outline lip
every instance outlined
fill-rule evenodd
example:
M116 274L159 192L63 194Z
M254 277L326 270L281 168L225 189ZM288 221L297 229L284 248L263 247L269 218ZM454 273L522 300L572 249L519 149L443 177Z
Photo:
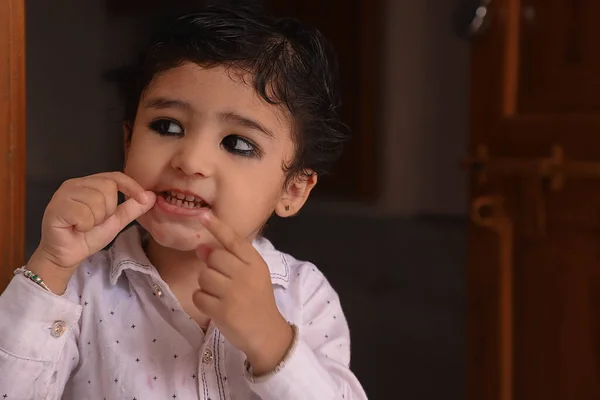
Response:
M167 190L156 191L157 197L156 204L156 208L165 213L180 216L188 216L188 217L201 215L199 214L203 212L204 208L186 208L175 205L167 202L162 193L169 192L174 192L182 194L188 196L193 196L197 199L201 200L210 206L210 204L200 196L192 192L183 190L175 189L165 189Z

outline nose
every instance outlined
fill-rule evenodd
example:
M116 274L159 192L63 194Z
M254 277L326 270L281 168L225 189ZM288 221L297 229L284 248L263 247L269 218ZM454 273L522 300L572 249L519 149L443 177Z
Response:
M171 160L171 166L176 170L180 171L189 176L209 176L213 173L217 152L215 145L205 138L198 137L194 138L190 137L186 137L179 141L179 145Z

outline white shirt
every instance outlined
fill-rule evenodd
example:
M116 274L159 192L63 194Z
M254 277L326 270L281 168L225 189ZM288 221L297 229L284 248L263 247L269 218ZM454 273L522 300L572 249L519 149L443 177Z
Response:
M337 295L321 272L313 265L277 251L267 239L259 238L252 243L269 266L276 302L284 318L299 327L299 342L282 370L266 379L251 383L244 374L245 354L232 346L212 323L205 334L183 310L178 301L146 257L141 245L140 227L132 227L119 235L111 247L92 256L80 265L63 296L53 295L21 275L15 276L0 298L0 400L63 399L135 400L160 399L168 400L317 399L367 399L363 389L349 368L350 344L348 327Z

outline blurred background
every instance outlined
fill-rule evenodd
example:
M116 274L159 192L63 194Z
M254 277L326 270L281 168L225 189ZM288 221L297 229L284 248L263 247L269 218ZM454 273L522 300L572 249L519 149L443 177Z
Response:
M297 17L321 30L334 43L340 59L344 94L344 119L355 134L333 175L321 180L317 191L297 218L273 221L265 233L280 249L319 265L340 295L352 332L352 366L371 399L600 399L600 252L596 240L599 231L600 125L600 58L598 49L600 4L583 0L281 0L212 1L189 0L27 0L26 5L27 164L26 251L28 256L38 244L41 216L53 192L67 178L122 168L121 99L110 77L134 58L132 51L160 15L208 3L251 4L265 7L276 14Z
M344 119L355 135L333 175L320 181L317 193L297 218L272 222L265 235L284 251L319 265L339 293L350 324L353 344L352 367L364 385L370 398L463 399L465 395L465 344L466 176L457 163L466 153L468 138L469 43L458 36L454 26L459 1L369 0L337 1L274 0L234 2L238 4L261 4L280 15L295 16L319 28L333 42L339 54L344 92ZM157 15L193 6L203 1L71 0L52 1L30 0L26 1L27 73L27 252L32 252L38 244L41 216L52 194L66 178L122 168L121 101L116 86L110 82L111 73L133 60L132 48L145 36Z

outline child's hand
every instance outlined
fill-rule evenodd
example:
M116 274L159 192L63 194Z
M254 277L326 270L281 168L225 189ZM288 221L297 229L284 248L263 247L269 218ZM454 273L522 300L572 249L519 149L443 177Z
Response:
M42 223L42 234L40 243L28 265L31 269L51 265L60 269L72 270L87 257L97 252L110 243L122 229L131 222L151 209L156 199L154 193L146 191L134 180L121 172L109 172L68 180L62 184L53 196L45 211ZM118 190L131 197L122 204L118 206ZM39 271L40 277L47 278Z
M199 276L199 285L201 289L194 294L193 301L200 311L210 317L225 336L232 344L245 353L256 375L268 372L280 362L291 343L293 335L291 327L280 313L275 302L269 270L265 262L249 241L239 236L230 228L208 211L201 217L203 224L224 248L210 248L206 246L200 246L197 251L198 257L207 264Z

